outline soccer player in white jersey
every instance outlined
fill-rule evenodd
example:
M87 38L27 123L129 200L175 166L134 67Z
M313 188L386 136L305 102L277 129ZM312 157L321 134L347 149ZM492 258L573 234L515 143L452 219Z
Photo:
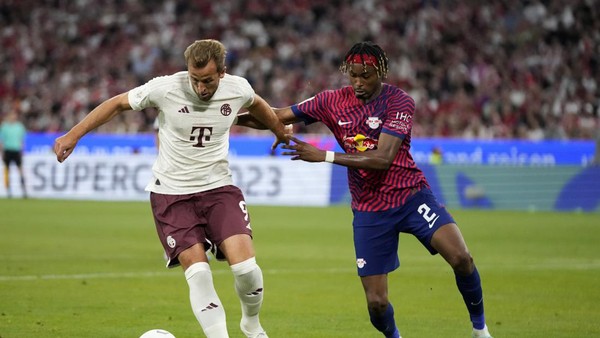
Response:
M171 75L154 78L145 84L108 99L95 108L80 122L64 135L56 139L54 149L58 162L63 162L73 151L80 138L122 112L154 107L159 109L159 153L153 168L153 178L146 188L150 193L150 200L158 234L168 258L167 267L181 265L189 286L191 307L205 334L210 338L228 337L225 312L214 287L211 271L205 251L212 243L227 260L235 279L235 288L242 305L241 331L248 337L268 337L259 320L259 312L263 297L263 275L257 264L251 238L250 220L243 195L233 184L228 162L229 132L239 110L244 109L266 125L276 136L275 146L280 143L288 143L284 127L265 100L256 94L246 79L226 73L225 60L226 51L221 42L214 40L198 40L188 46L184 54L188 69Z

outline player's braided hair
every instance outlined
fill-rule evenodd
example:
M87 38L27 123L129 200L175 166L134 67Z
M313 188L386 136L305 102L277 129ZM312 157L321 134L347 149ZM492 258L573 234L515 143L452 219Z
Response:
M376 65L369 63L369 65L373 65L376 70L379 77L383 78L387 77L388 69L388 58L382 48L376 44L370 41L366 41L357 43L348 51L344 57L339 69L343 73L347 73L355 56L359 56L364 68L367 66L367 61L363 56L365 55L374 57L377 61Z

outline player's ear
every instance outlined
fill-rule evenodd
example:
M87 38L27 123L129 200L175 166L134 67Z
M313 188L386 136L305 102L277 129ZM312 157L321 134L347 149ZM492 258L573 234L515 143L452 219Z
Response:
M219 77L222 78L223 78L227 70L227 66L224 66L222 72L219 73Z

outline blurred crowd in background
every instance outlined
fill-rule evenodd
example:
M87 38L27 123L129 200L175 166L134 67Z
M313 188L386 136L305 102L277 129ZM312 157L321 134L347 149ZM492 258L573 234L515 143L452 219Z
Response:
M356 41L372 40L385 49L391 65L386 82L400 86L414 97L417 104L413 137L456 137L472 139L518 138L523 139L594 139L600 131L600 0L464 0L459 1L313 0L195 0L3 0L0 4L0 115L16 110L30 131L58 132L67 130L103 100L141 84L154 77L186 69L182 51L196 39L212 38L221 40L228 48L227 73L244 76L272 106L281 107L301 101L324 89L334 89L349 83L338 69L342 56ZM100 128L100 132L123 133L151 132L156 111L146 110L124 114ZM299 128L295 132L325 133L319 125ZM234 133L257 132L235 127Z

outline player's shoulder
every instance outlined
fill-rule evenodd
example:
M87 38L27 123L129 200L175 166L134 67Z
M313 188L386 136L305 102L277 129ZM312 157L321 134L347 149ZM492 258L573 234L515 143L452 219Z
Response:
M350 98L354 97L354 92L351 86L346 86L336 89L329 89L321 91L318 95L322 97L333 98Z
M225 73L222 79L222 81L223 81L234 84L249 84L248 80L245 78L241 76Z
M226 84L230 86L237 87L251 87L251 86L248 80L244 77L225 73L224 77L220 80L222 81Z
M149 93L151 92L156 93L163 93L163 94L174 91L181 91L179 90L187 91L188 88L190 88L189 80L187 71L183 71L175 73L168 75L164 75L155 77L146 82L143 86L139 87L140 89L145 88L142 92Z
M141 85L130 90L128 94L129 104L136 110L140 110L147 107L160 105L163 99L174 93L175 96L184 97L193 94L187 71L183 71L172 74L154 77L142 85Z
M254 93L254 91L248 80L245 78L240 76L228 74L226 73L220 81L220 87L222 86L226 92L237 94Z
M397 101L410 103L414 105L414 100L411 95L399 87L391 84L384 83L383 85L383 89L386 97L390 99L399 100Z
M168 75L164 75L155 77L148 81L148 84L155 86L165 86L177 84L185 84L189 82L188 73L187 71L181 71Z
M396 95L404 97L411 97L408 93L399 87L397 86L386 83L384 83L381 85L385 88L383 89L389 93L389 94Z

